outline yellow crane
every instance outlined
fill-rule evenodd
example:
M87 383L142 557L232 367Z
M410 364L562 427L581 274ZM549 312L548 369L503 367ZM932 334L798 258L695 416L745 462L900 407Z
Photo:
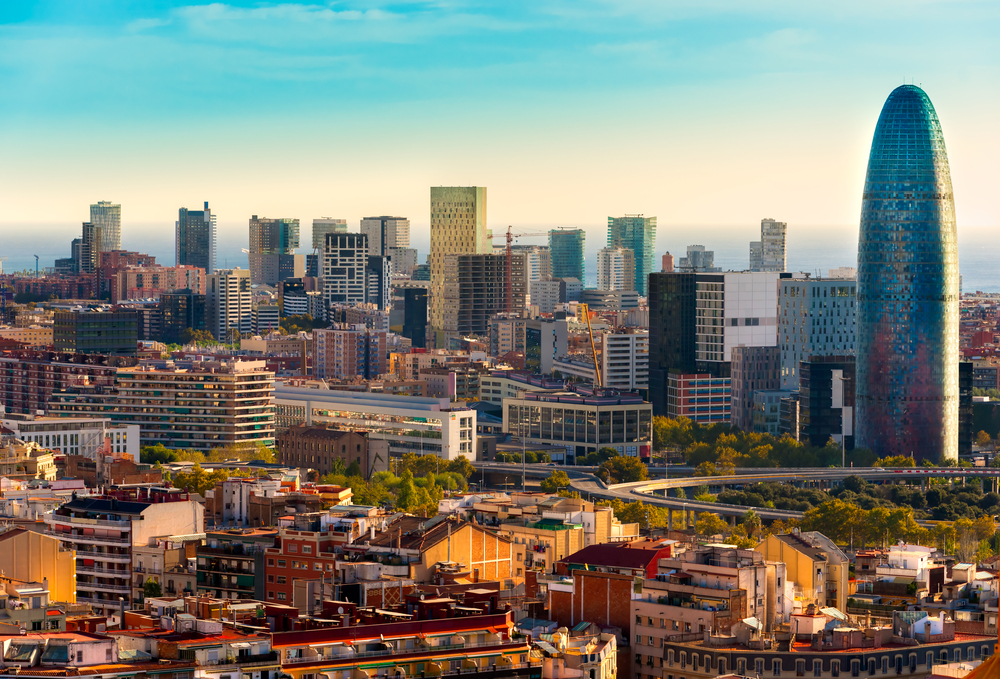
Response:
M585 303L578 303L577 307L578 311L578 316L582 314L586 320L594 365L596 378L595 381L596 387L602 388L602 381L601 372L592 330L588 305Z

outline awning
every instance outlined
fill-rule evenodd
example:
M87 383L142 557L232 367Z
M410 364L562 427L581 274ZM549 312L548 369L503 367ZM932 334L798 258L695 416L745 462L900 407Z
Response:
M230 648L243 649L249 649L251 644L244 642L238 642L230 644Z

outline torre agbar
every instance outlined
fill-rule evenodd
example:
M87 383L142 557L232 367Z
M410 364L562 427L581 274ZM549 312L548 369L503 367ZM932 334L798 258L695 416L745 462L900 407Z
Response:
M901 455L933 460L957 458L959 415L959 367L958 363L959 273L955 212L947 153L939 119L928 96L919 87L904 85L895 89L885 102L874 133L863 196L858 256L857 325L856 446L869 448L880 456Z

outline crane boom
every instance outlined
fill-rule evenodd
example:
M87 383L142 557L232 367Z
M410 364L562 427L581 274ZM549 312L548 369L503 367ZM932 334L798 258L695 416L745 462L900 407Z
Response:
M521 237L545 236L547 233L534 233L512 234L512 226L508 225L506 233L505 286L505 293L506 297L505 304L505 312L510 313L513 309L512 259L512 243L514 238Z
M592 329L588 305L585 303L578 303L578 315L582 313L586 319L593 359L596 379L595 381L598 388L603 387L600 366L598 360Z

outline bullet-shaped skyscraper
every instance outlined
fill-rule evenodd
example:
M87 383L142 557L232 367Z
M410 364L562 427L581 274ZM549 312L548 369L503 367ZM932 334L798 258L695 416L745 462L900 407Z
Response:
M858 256L857 333L856 446L872 449L878 456L913 455L919 460L957 459L959 416L959 364L958 357L959 279L956 223L949 164L939 119L928 96L919 87L904 85L895 89L885 102L874 133L863 196Z

